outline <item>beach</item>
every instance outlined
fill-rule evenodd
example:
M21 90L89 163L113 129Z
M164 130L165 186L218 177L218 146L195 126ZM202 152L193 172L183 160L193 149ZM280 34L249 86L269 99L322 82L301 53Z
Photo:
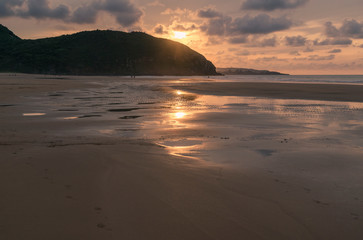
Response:
M53 76L17 74L0 74L0 192L0 238L9 240L24 239L261 239L362 239L363 203L362 180L363 160L363 86L350 84L278 83L258 83L216 82L207 78L144 78Z

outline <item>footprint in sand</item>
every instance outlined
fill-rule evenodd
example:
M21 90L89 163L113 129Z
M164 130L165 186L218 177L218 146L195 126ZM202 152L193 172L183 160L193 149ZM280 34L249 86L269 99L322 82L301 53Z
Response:
M98 223L97 226L99 228L105 228L106 226L106 225L102 223Z
M101 214L102 208L100 207L94 207L94 209L98 215Z
M320 205L323 205L328 206L329 204L330 203L323 202L319 200L314 200L314 202Z

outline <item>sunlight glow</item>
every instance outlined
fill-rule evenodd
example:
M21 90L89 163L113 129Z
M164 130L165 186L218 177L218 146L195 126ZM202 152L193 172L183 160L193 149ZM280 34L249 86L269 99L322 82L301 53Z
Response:
M184 32L174 31L174 38L181 39L182 39L186 37L186 33Z
M177 112L176 114L175 112L175 117L178 118L183 118L186 114L183 112Z

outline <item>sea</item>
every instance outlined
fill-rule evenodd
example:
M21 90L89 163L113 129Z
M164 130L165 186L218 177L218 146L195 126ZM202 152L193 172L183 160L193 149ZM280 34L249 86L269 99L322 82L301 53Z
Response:
M228 75L224 76L209 77L218 81L246 82L284 82L307 83L319 83L354 84L363 84L363 75Z

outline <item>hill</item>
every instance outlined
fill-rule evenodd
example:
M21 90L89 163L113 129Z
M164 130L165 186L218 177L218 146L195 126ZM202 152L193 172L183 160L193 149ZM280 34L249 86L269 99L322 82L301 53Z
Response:
M222 74L227 75L289 75L277 72L265 70L259 70L244 68L218 68L217 71Z
M21 39L4 26L0 25L0 72L12 72L46 74L83 75L217 75L215 66L202 55L180 43L165 39L157 38L141 32L133 32L129 33L117 31L103 30L90 31L80 32L75 34L56 37L33 40L25 40Z
M14 34L14 33L4 26L0 24L0 42L2 43L0 47L4 44L3 43L9 42L11 41L15 41L22 40Z

